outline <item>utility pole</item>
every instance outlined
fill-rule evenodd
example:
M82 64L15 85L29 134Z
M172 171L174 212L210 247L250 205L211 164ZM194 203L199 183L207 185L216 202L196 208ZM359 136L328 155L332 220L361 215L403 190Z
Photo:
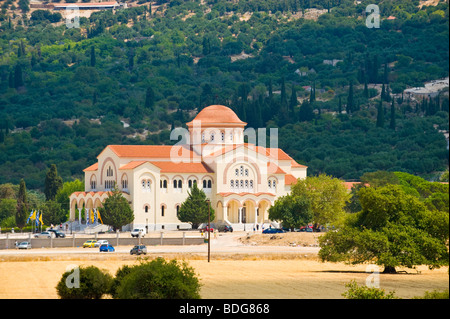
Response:
M208 198L206 201L208 205L208 230L207 228L208 234L208 264L210 261L210 235L211 231L210 224L210 201Z

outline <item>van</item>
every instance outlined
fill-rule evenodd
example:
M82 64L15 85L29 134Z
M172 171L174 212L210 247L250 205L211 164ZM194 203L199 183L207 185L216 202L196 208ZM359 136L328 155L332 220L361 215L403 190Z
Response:
M144 237L146 233L146 232L145 228L134 228L131 232L131 236L134 237L139 237L139 232L141 235L141 237Z

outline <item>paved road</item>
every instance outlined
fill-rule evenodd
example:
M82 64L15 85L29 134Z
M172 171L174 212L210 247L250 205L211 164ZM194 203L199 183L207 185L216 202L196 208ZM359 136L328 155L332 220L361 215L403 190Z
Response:
M273 253L306 254L308 255L315 254L319 251L319 247L299 247L277 246L264 246L244 245L237 238L244 236L247 232L235 232L233 233L221 234L216 238L211 238L211 254L217 253L236 254L262 254ZM77 254L99 254L98 248L34 248L29 250L18 250L14 249L4 250L0 250L0 256L23 255L54 255ZM173 253L184 253L207 254L207 244L199 245L167 245L147 246L148 253L156 254ZM118 246L115 253L124 253L128 254L132 246Z

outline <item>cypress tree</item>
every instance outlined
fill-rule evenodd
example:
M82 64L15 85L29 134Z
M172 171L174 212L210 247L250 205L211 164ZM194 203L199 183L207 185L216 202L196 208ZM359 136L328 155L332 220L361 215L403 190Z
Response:
M355 110L354 99L353 85L353 81L351 81L349 87L349 92L347 102L347 113L350 113L354 111Z
M341 96L339 96L338 109L338 113L341 114L342 112L342 107Z
M391 107L390 120L390 128L394 130L395 130L396 124L395 114L395 110L394 99L392 99Z
M294 113L295 109L295 108L297 105L298 104L296 92L294 85L293 83L292 86L292 91L290 99L289 107L291 112Z
M23 78L22 69L19 63L15 66L14 77L14 86L16 89L24 85Z
M287 98L285 85L285 81L284 77L282 77L281 86L281 102L282 106L287 106Z
M367 82L367 78L365 78L364 81L364 96L366 99L369 98L368 87Z
M17 201L17 206L15 218L17 227L21 229L25 226L26 220L28 213L28 203L27 198L26 185L24 179L21 179L20 183L18 196Z
M96 59L95 50L94 46L91 46L91 51L90 60L91 58L90 63L91 67L95 67L96 63Z
M55 197L59 189L63 186L63 182L62 178L58 175L56 165L52 164L49 170L46 175L44 192L47 201L50 200L54 200Z
M382 103L383 103L382 99L380 99L380 102L378 106L377 113L377 119L376 126L379 127L383 127L384 125L384 112Z
M155 97L154 92L151 86L149 86L146 91L145 102L145 108L149 109L153 109L154 104L155 100Z
M306 100L305 99L300 107L299 114L299 121L310 121L314 118L314 114L313 109L310 103Z
M9 73L9 88L14 88L14 74L12 70Z

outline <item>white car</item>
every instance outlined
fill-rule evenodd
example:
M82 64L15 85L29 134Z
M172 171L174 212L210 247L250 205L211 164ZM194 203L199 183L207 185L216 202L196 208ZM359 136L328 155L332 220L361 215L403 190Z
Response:
M94 247L100 247L102 245L107 245L110 243L106 240L98 240L94 245Z
M132 232L131 230L131 236L134 237L139 237L139 233L141 237L144 237L146 233L146 232L145 228L135 228L135 230L134 228Z
M31 249L31 243L27 242L22 242L18 244L17 247L19 249Z
M45 231L38 234L35 234L34 237L37 238L51 238L56 236L51 232Z

